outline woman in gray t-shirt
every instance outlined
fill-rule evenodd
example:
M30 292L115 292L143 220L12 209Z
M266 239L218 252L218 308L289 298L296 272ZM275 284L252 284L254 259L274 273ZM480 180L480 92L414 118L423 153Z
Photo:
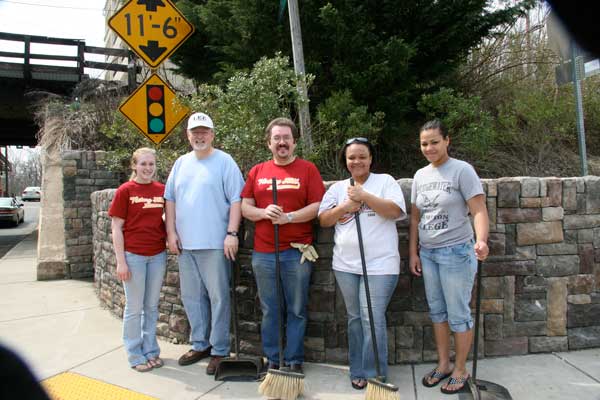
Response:
M448 156L449 135L440 121L434 120L425 124L420 130L420 146L423 154L430 164L416 172L412 185L409 253L410 257L409 264L411 272L417 276L423 276L438 355L438 366L422 378L422 384L427 387L433 387L450 375L449 379L441 388L442 393L451 394L464 390L469 375L466 369L466 362L473 338L473 324L469 304L478 260L484 260L489 252L487 244L489 224L482 185L472 165ZM454 334L456 355L454 367L450 363L450 332ZM476 240L473 240L473 230L468 214L473 214Z

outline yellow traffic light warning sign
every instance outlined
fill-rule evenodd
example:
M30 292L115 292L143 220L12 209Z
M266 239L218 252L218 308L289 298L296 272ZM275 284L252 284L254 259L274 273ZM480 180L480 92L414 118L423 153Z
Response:
M162 143L176 126L187 116L190 110L178 100L173 90L156 74L152 74L145 82L141 84L119 108L120 112L124 115L147 137L156 144Z
M109 19L108 24L131 49L135 52L152 68L156 68L178 48L194 31L194 26L189 23L170 0L130 0Z

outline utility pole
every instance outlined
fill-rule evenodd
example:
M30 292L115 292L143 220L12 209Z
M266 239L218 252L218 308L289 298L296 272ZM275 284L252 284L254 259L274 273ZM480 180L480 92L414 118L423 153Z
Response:
M288 0L288 9L292 44L294 68L298 79L297 87L301 100L299 104L300 133L303 140L303 148L305 155L312 152L313 146L310 123L310 119L307 88L304 61L302 39L298 4L297 0Z

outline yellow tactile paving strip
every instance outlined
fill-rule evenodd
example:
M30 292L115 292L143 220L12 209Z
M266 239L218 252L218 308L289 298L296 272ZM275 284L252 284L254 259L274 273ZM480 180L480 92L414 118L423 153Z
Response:
M157 400L155 398L126 389L77 374L69 372L65 372L42 381L42 385L50 396L52 400Z

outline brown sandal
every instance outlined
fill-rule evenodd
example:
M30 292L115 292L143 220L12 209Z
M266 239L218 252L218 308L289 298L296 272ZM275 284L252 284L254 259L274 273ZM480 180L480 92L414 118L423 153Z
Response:
M131 367L133 369L138 372L148 372L152 370L153 368L152 364L148 361L148 362L136 365Z
M158 356L154 358L148 360L148 363L154 368L160 368L165 365L164 364L163 360L159 357Z

